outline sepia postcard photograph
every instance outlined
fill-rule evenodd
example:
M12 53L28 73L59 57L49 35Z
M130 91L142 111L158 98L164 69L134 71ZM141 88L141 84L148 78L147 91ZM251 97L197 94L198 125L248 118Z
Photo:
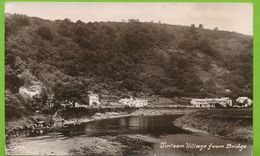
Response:
M253 156L253 12L253 3L193 3L171 2L31 2L5 2L4 26L5 24L5 129L6 155L70 155L77 156L81 155L92 156Z

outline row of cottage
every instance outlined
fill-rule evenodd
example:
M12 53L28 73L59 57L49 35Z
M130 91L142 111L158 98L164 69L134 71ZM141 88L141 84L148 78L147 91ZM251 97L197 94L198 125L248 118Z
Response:
M213 108L218 107L251 107L253 103L253 102L250 98L246 97L240 97L235 100L235 103L232 103L232 99L231 99L228 97L223 97L219 98L212 98L196 99L192 99L191 101L191 105L194 107L204 107L209 108L209 107Z

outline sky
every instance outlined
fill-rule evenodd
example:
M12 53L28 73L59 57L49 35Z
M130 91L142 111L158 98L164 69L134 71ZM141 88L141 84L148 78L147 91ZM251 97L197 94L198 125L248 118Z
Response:
M253 35L253 3L146 3L140 3L142 2L135 3L97 2L20 2L7 2L5 5L5 13L13 13L24 14L30 16L38 17L52 20L69 18L70 20L75 21L80 20L85 22L102 21L120 21L130 19L138 19L144 22L158 22L176 25L184 25L189 26L192 24L198 25L203 24L205 28L214 29L212 28L217 27L221 30L233 31L249 35Z

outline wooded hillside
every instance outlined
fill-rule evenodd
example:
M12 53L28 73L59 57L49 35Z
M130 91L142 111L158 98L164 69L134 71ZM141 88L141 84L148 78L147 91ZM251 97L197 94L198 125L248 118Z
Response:
M68 99L82 103L87 103L87 91L92 91L104 94L114 94L118 95L131 92L136 94L157 95L168 97L183 96L191 97L198 96L206 97L215 96L228 96L233 97L242 96L252 96L252 37L233 32L214 30L184 26L142 22L136 19L131 19L121 22L91 22L85 23L81 21L72 22L68 19L52 21L23 15L11 14L6 14L5 25L5 42L6 96L6 112L19 111L29 113L36 107L44 107L48 100L49 95L53 94L55 103ZM42 94L36 98L25 98L18 90L22 88L29 90L37 89L37 85Z

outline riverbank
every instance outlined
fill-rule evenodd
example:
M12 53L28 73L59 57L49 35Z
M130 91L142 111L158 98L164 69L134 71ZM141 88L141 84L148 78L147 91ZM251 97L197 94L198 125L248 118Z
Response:
M30 137L12 138L7 145L7 155L79 155L112 156L110 155L119 156L129 155L140 156L172 156L173 154L177 156L204 155L218 155L241 156L248 156L252 155L252 145L225 139L208 135L199 135L196 133L192 133L181 130L172 125L172 121L179 117L179 114L174 117L165 115L161 116L138 116L126 117L115 119L103 120L87 123L89 124L82 124L82 128L76 126L64 129L65 131L69 131L69 133L59 132L52 132L42 136ZM239 148L229 149L223 148L217 149L213 148L209 150L207 148L200 150L201 145L211 146L209 145L212 144L218 146L226 146L227 144L243 146L242 152ZM187 147L187 143L199 145L199 147ZM170 148L174 145L185 146L182 148ZM170 146L162 146L162 144L168 145Z
M13 121L6 122L6 126L5 124L6 130L6 139L16 137L20 137L35 136L50 132L55 129L54 124L53 116L51 115L46 115L36 114L36 115L24 117L20 119Z
M228 139L247 143L252 144L253 137L252 116L252 109L213 109L209 110L204 110L191 113L183 116L177 119L173 122L175 126L177 126L183 129L189 130L190 131L202 133L208 135L212 135Z
M199 110L199 109L182 108L146 108L142 109L139 109L135 111L130 114L132 116L151 116L168 115L183 115L195 112Z

